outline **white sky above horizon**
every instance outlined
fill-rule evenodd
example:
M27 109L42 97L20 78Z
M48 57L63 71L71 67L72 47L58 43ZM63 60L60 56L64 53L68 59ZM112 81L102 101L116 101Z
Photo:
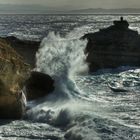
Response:
M107 9L112 8L140 8L140 0L0 0L0 4L33 4L42 5L48 7L56 8L57 9L61 8L62 9L76 9L93 8L109 8Z

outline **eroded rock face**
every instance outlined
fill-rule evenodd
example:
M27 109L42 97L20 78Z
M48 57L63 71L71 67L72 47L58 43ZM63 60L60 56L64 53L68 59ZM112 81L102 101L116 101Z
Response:
M30 64L30 67L31 65L33 69L35 67L35 63L36 59L35 61L35 56L41 42L40 41L24 40L19 39L13 36L9 36L7 37L2 38L4 39L15 49L18 54L20 54L21 57L22 55L24 62L25 62L29 64Z
M9 46L5 40L1 39L0 40L0 118L6 118L6 116L9 118L18 118L22 117L24 111L22 101L22 97L19 96L19 92L20 93L25 81L29 75L30 68L29 65L25 64L23 61L22 57L19 56L14 50L14 49ZM11 115L7 113L11 111Z
M54 80L48 75L38 72L34 72L36 71L32 72L30 78L27 80L25 86L26 84L27 100L32 100L37 99L39 98L47 95L54 90Z
M94 33L90 33L83 36L82 38L89 40L86 48L86 52L88 53L87 62L89 62L91 71L96 71L97 69L106 68L115 68L121 66L140 66L140 36L137 31L134 31L128 28L129 26L128 22L122 18L121 19L120 21L114 21L114 25L104 29L100 29L100 31Z

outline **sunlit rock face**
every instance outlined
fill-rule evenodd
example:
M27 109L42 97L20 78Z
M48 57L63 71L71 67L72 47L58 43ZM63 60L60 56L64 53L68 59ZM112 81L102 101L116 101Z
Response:
M30 65L33 69L35 66L36 61L35 57L36 53L38 50L39 46L41 42L40 41L26 40L22 40L17 38L13 36L9 36L7 37L3 37L3 39L5 39L9 44L10 42L11 46L15 49L13 50L17 50L15 51L22 56L24 61L25 62L29 64L30 64Z
M98 69L105 68L115 68L121 66L140 66L140 36L137 31L136 31L129 29L129 25L128 22L121 17L121 20L119 21L114 21L112 26L108 26L110 27L104 29L100 29L98 32L86 34L83 37L83 38L88 40L88 45L87 43L86 51L88 54L87 61L89 62L91 71L94 71Z
M0 117L3 118L18 118L22 117L25 107L24 108L24 103L22 103L22 99L21 90L23 86L25 81L29 75L30 68L29 65L25 64L23 61L22 57L19 56L4 39L0 39Z

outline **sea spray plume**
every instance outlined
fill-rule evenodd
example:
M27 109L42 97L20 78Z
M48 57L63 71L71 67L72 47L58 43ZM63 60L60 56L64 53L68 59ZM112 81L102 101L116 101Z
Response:
M85 101L82 93L77 87L75 83L75 76L88 71L88 67L85 61L86 57L84 53L85 48L87 43L87 41L77 39L61 38L58 34L50 33L47 38L42 41L40 48L36 56L37 61L35 70L41 72L48 74L55 80L55 91L51 94L46 97L43 102L41 102L36 106L27 112L28 118L34 121L46 123L53 126L57 126L59 128L65 129L66 133L65 138L72 140L76 140L87 139L85 135L89 129L82 125L83 123L80 121L86 121L87 117L86 111L84 117L82 120L78 116L82 114L85 110L87 111L91 108L91 104L87 100ZM93 132L94 127L93 126L92 132L93 136L97 135Z
M54 32L52 32L48 34L47 38L44 39L41 44L38 52L36 55L36 70L42 72L46 73L54 77L54 78L63 76L67 76L68 77L77 74L82 71L85 72L87 72L88 67L86 63L85 62L86 57L84 53L84 49L85 49L87 42L88 41L76 39L61 38L59 34L54 34Z
M29 118L31 118L38 121L42 120L46 121L50 123L53 122L53 124L60 125L64 123L61 119L62 116L67 116L67 121L68 123L71 117L70 113L69 113L72 108L76 108L72 105L74 105L76 101L76 106L78 107L77 99L82 97L80 95L80 91L76 86L76 85L74 81L74 76L88 71L88 67L86 63L85 62L86 57L84 53L84 50L86 46L87 42L87 41L76 39L62 38L58 33L57 35L52 32L41 42L40 48L36 55L36 59L37 61L35 70L41 72L48 74L55 80L55 91L51 94L46 97L43 102L39 102L39 105L36 106L31 109L28 113ZM46 119L49 117L51 119ZM66 105L68 104L69 106Z
M52 31L42 42L40 46L40 48L37 54L36 55L36 61L37 59L36 66L36 71L42 72L48 74L54 78L55 80L55 84L57 92L57 95L60 90L61 94L62 95L67 96L68 94L69 98L75 91L78 92L73 81L75 80L73 79L75 75L83 73L88 71L88 67L85 61L86 57L84 53L84 50L86 46L87 42L88 41L76 39L61 38L59 34L54 34ZM68 92L72 91L71 92L71 93Z

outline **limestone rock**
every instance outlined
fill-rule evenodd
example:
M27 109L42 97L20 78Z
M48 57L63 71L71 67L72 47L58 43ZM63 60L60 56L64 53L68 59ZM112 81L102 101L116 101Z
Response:
M11 112L11 115L7 117L12 118L16 117L17 118L22 117L24 111L22 102L22 99L17 97L20 97L19 94L20 93L25 81L29 75L30 67L25 63L24 62L21 56L16 53L16 52L5 40L1 39L0 40L0 118L6 117L6 116L6 113L8 116L8 112Z
M25 62L29 64L30 64L30 67L31 65L33 69L35 67L35 63L36 59L35 61L35 56L41 42L40 41L24 40L19 39L13 36L9 36L7 37L2 38L4 39L15 49L18 54L20 54L21 57L22 55L24 62Z

